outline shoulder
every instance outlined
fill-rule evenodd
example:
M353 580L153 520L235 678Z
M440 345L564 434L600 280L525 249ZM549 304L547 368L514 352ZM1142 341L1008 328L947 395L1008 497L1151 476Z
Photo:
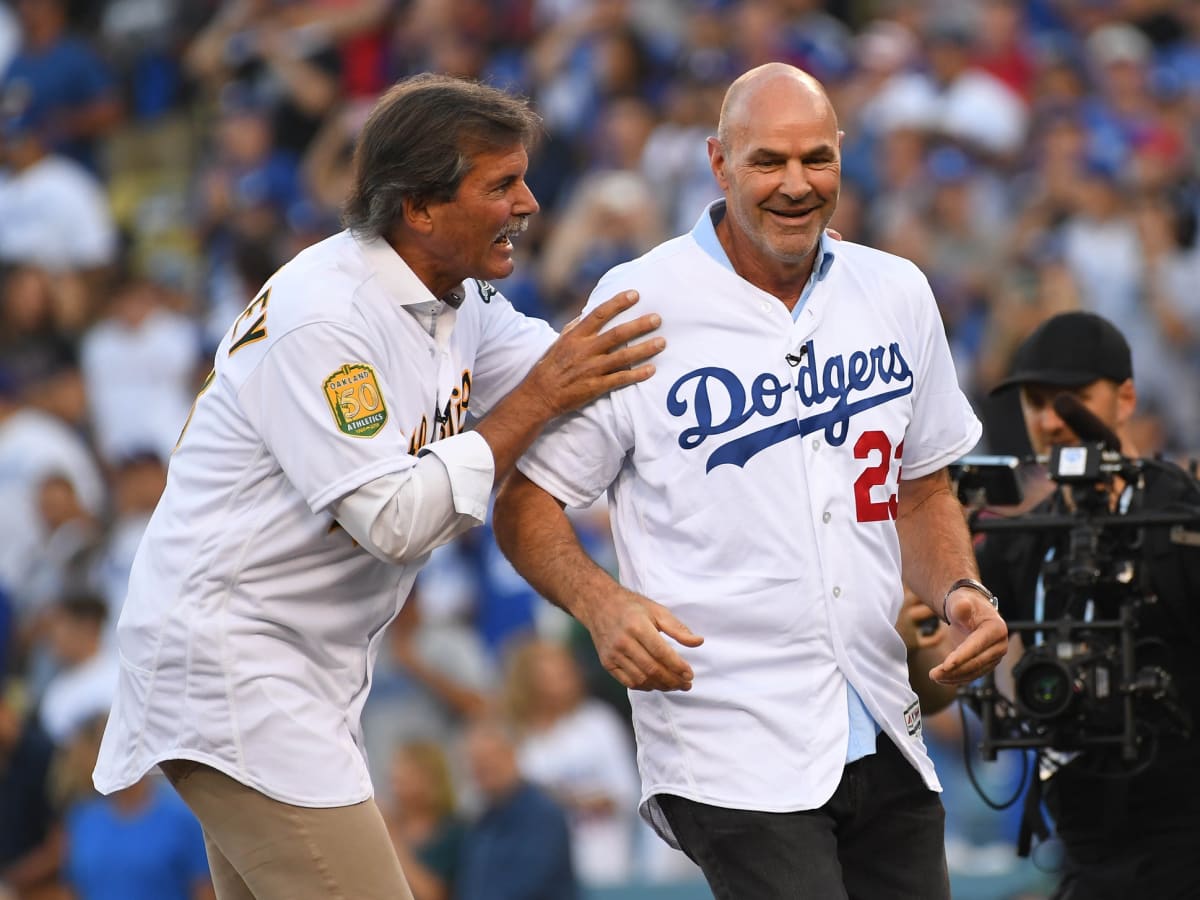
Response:
M357 308L363 289L372 279L374 273L362 254L360 244L347 232L342 232L307 248L278 270L266 283L258 295L270 308L270 320L276 334L281 334L306 325L322 322L355 326L360 322Z
M622 290L634 289L639 292L642 301L625 314L626 318L644 314L663 305L674 298L686 299L687 292L679 290L681 285L685 285L698 276L697 265L704 266L704 252L688 233L660 244L641 256L612 268L601 277L588 302L585 313Z
M832 246L835 257L833 271L841 270L841 274L849 274L861 277L875 277L887 279L897 279L906 284L919 285L927 285L926 277L916 264L905 258L861 244L847 241L837 241Z
M1171 462L1163 460L1155 460L1153 464L1146 469L1145 477L1147 500L1151 505L1168 505L1176 503L1182 504L1187 503L1200 506L1200 483L1184 469Z

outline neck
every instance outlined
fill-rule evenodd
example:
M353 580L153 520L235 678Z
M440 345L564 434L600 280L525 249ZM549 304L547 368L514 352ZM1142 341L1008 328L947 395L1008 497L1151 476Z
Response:
M402 241L398 235L391 235L384 238L391 247L435 298L442 299L462 283L463 279L446 273L436 258L423 251L421 247L411 242Z
M816 260L819 244L799 262L791 263L773 259L768 261L745 241L739 239L739 234L729 225L729 215L727 211L715 228L716 235L734 270L738 275L755 286L779 299L789 311L793 310L812 273Z

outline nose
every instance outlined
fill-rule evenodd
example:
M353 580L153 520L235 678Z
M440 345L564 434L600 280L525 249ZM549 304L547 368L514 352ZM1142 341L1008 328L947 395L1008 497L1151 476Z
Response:
M793 198L803 197L809 193L810 187L805 166L801 161L793 159L788 161L784 169L784 177L779 189L781 193Z
M1066 426L1055 410L1052 403L1046 403L1040 409L1038 413L1038 425L1045 434L1058 435L1069 430Z
M520 189L514 203L513 214L522 216L535 214L539 211L540 207L529 186L523 181L520 182Z

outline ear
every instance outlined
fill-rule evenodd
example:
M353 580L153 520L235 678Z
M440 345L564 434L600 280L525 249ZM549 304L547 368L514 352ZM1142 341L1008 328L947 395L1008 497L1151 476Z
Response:
M402 201L402 213L401 218L406 228L423 235L429 234L433 230L434 222L430 203L427 199L408 196Z
M718 185L723 192L728 190L729 184L725 172L726 155L719 138L710 135L707 139L707 148L710 166Z

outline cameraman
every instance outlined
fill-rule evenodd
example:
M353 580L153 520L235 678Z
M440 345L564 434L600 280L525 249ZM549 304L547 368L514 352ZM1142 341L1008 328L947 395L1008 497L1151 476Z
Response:
M1200 898L1200 741L1162 731L1149 767L1123 770L1113 750L1088 748L1067 758L1058 753L1059 768L1044 782L1044 798L1066 853L1063 878L1054 900L1145 897L1164 898ZM1137 457L1127 429L1137 403L1129 345L1109 321L1090 313L1070 312L1048 319L1023 342L1014 355L1013 372L992 394L1019 387L1021 407L1030 443L1037 455L1048 454L1053 447L1085 443L1055 411L1054 399L1067 392L1119 439L1122 456ZM1140 562L1156 601L1137 610L1138 640L1159 639L1165 644L1164 666L1171 673L1180 703L1200 726L1200 548L1172 540L1169 527L1151 526L1145 529ZM1066 531L990 531L978 549L981 578L996 591L1008 621L1052 621L1065 616L1062 596L1045 590L1041 577L1044 563L1066 552ZM1116 477L1108 488L1109 509L1115 514L1198 507L1195 482L1181 470L1158 463L1144 467L1144 485L1127 483ZM1076 508L1069 487L1061 485L1034 513L1069 513ZM1077 429L1087 431L1076 415L1070 415ZM1184 527L1195 537L1195 524Z

